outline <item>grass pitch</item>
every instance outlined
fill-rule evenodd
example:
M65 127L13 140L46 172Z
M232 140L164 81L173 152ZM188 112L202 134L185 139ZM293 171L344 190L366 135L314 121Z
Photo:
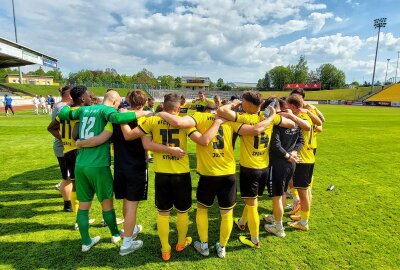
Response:
M218 239L219 227L219 217L216 203L209 214L209 229L210 257L204 259L191 248L179 254L173 252L171 262L163 262L160 255L160 246L156 230L156 210L154 206L154 186L152 165L150 166L149 191L148 201L140 203L137 221L145 227L139 236L144 242L143 249L122 258L118 253L118 249L111 244L108 229L100 226L101 214L99 203L95 200L90 216L97 221L90 229L91 236L100 235L102 239L99 244L86 254L81 253L79 232L72 230L75 215L62 212L62 198L54 188L61 176L52 149L52 137L45 129L51 118L46 115L34 116L31 111L17 111L15 117L0 117L0 144L1 152L0 195L0 269L124 269L128 268L149 269L167 268L171 269L315 269L353 268L358 269L398 269L399 243L397 213L400 172L398 168L400 161L399 126L400 110L391 108L330 106L320 106L327 119L323 133L319 136L314 190L309 232L293 231L286 226L287 238L281 239L263 232L263 221L260 227L262 249L254 250L242 245L237 239L241 233L234 226L227 250L227 256L224 260L217 257L213 246ZM195 223L195 193L193 193L193 207L190 213L189 235L198 240ZM259 206L260 217L271 212L271 202L265 194ZM175 222L175 213L171 219L170 244L174 247L177 237ZM194 192L198 179L195 170L194 154L190 154ZM238 204L234 211L234 216L240 216L243 206L238 193ZM117 216L121 217L121 203L117 201L116 206ZM334 184L335 190L326 191L328 184ZM190 152L194 153L194 144L190 143Z

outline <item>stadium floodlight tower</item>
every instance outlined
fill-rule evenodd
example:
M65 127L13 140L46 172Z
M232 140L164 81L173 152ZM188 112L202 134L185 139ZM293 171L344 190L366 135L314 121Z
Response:
M16 20L15 11L14 0L12 0L13 16L14 26L15 34L15 38L17 45L18 43L17 31ZM18 67L19 75L19 83L22 84L22 74L21 69L22 68Z
M388 67L390 59L387 59L387 65L385 77L384 84L386 84L387 80Z
M387 18L380 18L374 20L374 27L377 28L378 28L378 35L377 40L376 51L374 65L373 72L371 93L374 89L374 83L375 75L376 63L378 50L380 34L380 29L385 27L386 26L386 22Z

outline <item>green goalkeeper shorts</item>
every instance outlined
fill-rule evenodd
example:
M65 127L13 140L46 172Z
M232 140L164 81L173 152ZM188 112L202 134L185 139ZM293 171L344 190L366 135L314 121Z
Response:
M113 180L111 172L110 167L84 167L76 166L75 169L76 191L77 195L77 199L81 202L91 202L93 199L95 193L100 203L104 200L113 198Z

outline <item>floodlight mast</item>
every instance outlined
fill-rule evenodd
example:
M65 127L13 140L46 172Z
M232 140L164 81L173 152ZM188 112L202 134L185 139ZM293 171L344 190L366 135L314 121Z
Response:
M387 59L387 65L385 77L384 84L386 84L387 80L388 67L390 59Z
M17 30L16 23L15 9L14 4L14 0L12 0L13 16L14 23L15 37L16 43L18 44ZM18 67L19 73L19 83L22 84L22 74L21 69L22 68Z
M399 62L400 55L400 51L398 51L398 55L396 68L395 79L395 84L397 81L397 73Z
M375 71L376 67L376 63L378 50L380 34L380 29L385 27L386 26L386 22L387 18L380 18L374 20L374 27L377 28L378 28L378 33L376 49L374 64L373 73L372 81L371 92L373 92L374 88Z

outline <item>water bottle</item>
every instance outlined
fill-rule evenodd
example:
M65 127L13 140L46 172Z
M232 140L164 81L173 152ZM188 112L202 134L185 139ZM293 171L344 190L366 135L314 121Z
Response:
M270 114L270 110L269 107L267 107L264 112L264 118L268 118ZM275 99L273 100L272 101L269 106L274 107L275 105Z

